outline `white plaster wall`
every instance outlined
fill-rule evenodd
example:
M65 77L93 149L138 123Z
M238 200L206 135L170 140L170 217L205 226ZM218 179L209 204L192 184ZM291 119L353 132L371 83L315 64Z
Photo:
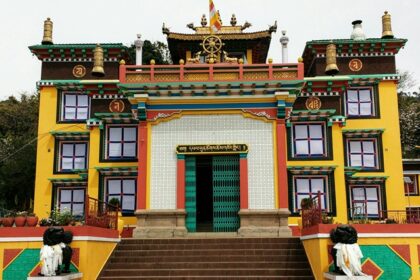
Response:
M275 205L274 184L273 124L244 117L240 115L191 115L152 126L151 133L151 176L150 180L151 198L151 209L176 209L176 203L176 146L182 144L225 144L240 143L248 144L249 150L248 157L249 209L274 209Z

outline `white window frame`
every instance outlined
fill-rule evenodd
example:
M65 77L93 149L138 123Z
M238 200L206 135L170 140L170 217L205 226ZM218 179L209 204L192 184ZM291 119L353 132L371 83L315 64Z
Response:
M62 92L61 97L61 114L60 119L61 121L70 122L83 122L89 119L90 113L90 99L89 95L76 92ZM66 113L68 108L74 108L75 112L75 118L66 118ZM75 105L67 105L66 103L66 99L70 96L75 96ZM86 114L86 118L79 117L79 110L83 108L86 108L87 110ZM79 105L79 98L82 98L80 97L87 98L87 105Z
M347 166L352 167L359 167L365 169L371 169L373 170L380 169L379 157L378 144L378 139L376 138L347 138L346 140L347 158ZM373 142L373 146L374 150L373 153L369 152L366 152L363 150L364 146L363 142ZM351 142L360 142L361 150L360 152L353 151L353 153L351 149ZM367 156L370 156L373 155L374 161L374 166L366 166L365 162L367 161ZM361 165L359 165L353 164L352 160L352 156L358 156L356 155L360 155L361 161Z
M88 142L86 141L59 141L58 144L58 164L57 166L58 172L71 172L74 170L80 170L78 169L84 170L88 169L88 159L89 149ZM64 169L63 166L64 162L63 158L69 158L69 157L73 158L71 163L73 168L69 169ZM72 145L72 151L73 151L71 156L66 156L62 153L64 153L64 145ZM84 168L74 168L76 163L76 159L80 158L84 158ZM84 145L84 155L77 155L76 152L76 145Z
M300 123L293 123L291 128L292 140L291 138L292 158L323 158L328 156L327 149L327 132L325 122L304 122ZM313 154L311 151L311 140L316 141L322 140L322 154ZM306 142L308 150L308 154L297 154L297 150L296 145L298 141L301 142ZM306 139L302 138L297 138L296 127L305 125L306 129L307 137ZM321 138L317 137L311 137L310 126L321 126L321 134L322 132Z
M293 209L296 214L301 210L300 204L300 200L304 198L313 198L317 196L317 191L313 192L313 186L312 188L313 180L319 180L319 179L323 180L323 192L321 192L321 199L324 203L321 203L321 208L327 212L331 212L331 206L329 202L329 184L328 175L293 175ZM298 190L298 180L308 180L308 191Z
M132 160L137 159L137 155L138 151L137 149L138 143L138 127L134 125L107 125L105 133L105 158L108 160ZM118 129L119 127L121 130L121 141L111 140L111 129ZM124 156L124 150L125 144L134 144L134 156ZM125 129L135 129L135 140L125 140ZM110 145L118 145L119 142L121 146L120 148L120 152L118 156L110 155Z
M419 195L418 182L418 174L403 174L404 184L404 188L405 196L417 196ZM414 191L415 192L407 192L408 188L407 184L409 184L409 180L412 182L413 183ZM408 181L408 179L405 178L409 178L409 179ZM413 179L414 177L414 181Z
M77 216L83 216L85 211L86 195L86 187L59 187L61 186L57 187L57 208L61 210L59 211L64 211L66 208L72 215ZM79 191L82 190L83 192L83 201L75 201L74 198L74 193L75 191ZM62 191L70 191L71 193L71 199L67 201L62 201ZM80 213L75 213L74 209L74 205L79 205L81 204L82 206L82 212ZM70 208L64 206L63 208L62 204L66 205L70 204Z
M345 112L346 116L352 118L352 117L357 118L371 117L375 117L376 115L374 88L372 87L354 87L352 88L348 88L345 95ZM369 90L370 92L370 100L368 101L362 101L360 98L360 91L362 91L363 90ZM370 114L361 114L361 104L370 104L370 110L371 110ZM358 113L356 114L350 114L349 111L349 105L350 103L355 104L357 103L357 109ZM348 92L350 91L357 91L357 101L349 101L349 96Z
M114 176L116 177L105 177L104 180L105 181L104 188L104 201L109 202L110 199L114 198L114 197L119 199L120 203L120 207L122 212L128 214L133 214L136 209L137 205L136 201L137 199L137 178L135 177L120 177ZM119 181L120 192L118 193L109 193L109 185L110 181ZM124 198L128 196L132 196L134 200L134 202L133 209L130 209L124 208ZM133 181L134 183L134 191L133 193L124 191L124 181Z
M350 208L354 210L350 212L352 217L354 213L357 213L361 215L361 217L366 217L379 218L380 214L383 209L382 208L382 190L380 185L372 184L351 184L350 186L349 184L350 198ZM357 189L356 188L365 190L364 191L364 199L362 200L358 200L354 199L354 196L353 189ZM378 212L373 214L368 212L368 203L374 203L376 202L378 208ZM370 199L367 197L367 193L366 189L373 189L373 188L377 190L376 195L377 193L376 199ZM354 204L355 206L355 202L359 204L362 204L360 211L355 209ZM357 212L354 211L359 211Z

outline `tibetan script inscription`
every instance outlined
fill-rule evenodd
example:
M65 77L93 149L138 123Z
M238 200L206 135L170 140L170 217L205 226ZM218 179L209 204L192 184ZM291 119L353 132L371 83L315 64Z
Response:
M305 103L307 109L310 110L318 110L320 109L322 104L320 99L317 97L313 97L315 96L308 98Z
M86 68L82 65L76 65L75 67L74 65L72 72L74 77L79 78L81 78L85 76L86 74Z
M245 144L211 144L207 145L178 145L176 150L178 154L216 154L237 153L244 153L248 152L248 146Z
M362 69L363 65L362 61L359 59L352 59L349 63L349 69L354 72L360 71Z
M124 111L125 106L123 101L122 100L114 99L116 100L112 100L109 105L109 111L115 113L120 113Z

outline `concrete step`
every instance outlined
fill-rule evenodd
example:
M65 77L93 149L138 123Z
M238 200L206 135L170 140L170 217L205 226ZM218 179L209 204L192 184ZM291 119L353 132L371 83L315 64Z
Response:
M156 239L138 239L132 238L122 239L121 244L203 244L201 243L210 244L221 243L225 244L242 243L248 244L249 243L300 243L300 239L295 237L288 238L178 238Z
M258 262L220 262L181 262L138 262L134 263L118 262L114 262L109 264L107 268L110 269L154 269L176 269L180 268L185 269L189 268L196 269L201 268L205 269L214 268L249 268L247 269L256 268L295 268L299 269L307 265L307 261L294 261L272 262L266 262L262 261Z
M103 274L103 276L174 276L308 276L312 275L311 270L307 268L305 269L283 269L265 268L243 269L223 268L225 269L107 269Z
M223 255L221 256L228 255L279 255L283 254L296 255L300 255L305 254L304 249L290 249L286 250L282 249L240 249L236 250L226 249L208 249L204 250L133 250L121 251L117 250L114 254L115 257L126 256L180 256L178 257L187 256L208 256L215 255L213 256Z
M118 245L118 251L135 250L194 250L217 249L302 249L302 245L298 243L293 242L291 243L221 243L199 244L122 244Z

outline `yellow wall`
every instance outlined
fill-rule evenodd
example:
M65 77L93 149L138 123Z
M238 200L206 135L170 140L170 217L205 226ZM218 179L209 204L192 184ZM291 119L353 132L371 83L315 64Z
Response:
M37 151L37 159L35 188L34 211L40 218L48 217L51 210L52 194L52 183L47 179L52 178L79 178L78 174L53 174L54 169L55 137L49 133L54 130L65 131L89 131L86 127L86 123L76 124L60 124L56 123L57 108L57 89L53 87L42 87L40 94L40 106ZM112 162L99 163L100 154L100 129L96 127L90 130L89 151L88 159L89 163L88 178L88 194L93 197L98 198L99 178L99 174L94 167L136 166L136 163ZM136 217L123 217L125 224L136 224Z
M48 179L49 178L77 178L80 176L73 174L53 174L54 166L54 144L55 140L54 136L50 134L50 131L56 130L65 131L86 131L85 124L56 124L57 104L57 92L56 88L50 87L42 87L40 94L40 107L38 133L36 171L35 188L34 201L34 211L40 218L47 217L51 211L52 189L52 185Z
M106 262L109 257L118 243L114 242L88 241L74 241L70 244L72 248L79 248L79 265L78 267L79 271L83 273L83 280L96 280L99 274ZM3 271L3 267L4 249L40 249L43 245L41 241L34 242L0 242L0 263L1 271ZM0 280L2 280L2 273L0 273Z
M385 187L387 200L386 202L388 210L404 210L406 205L408 205L408 201L404 194L403 178L402 171L402 162L398 112L396 84L392 81L384 81L379 83L379 87L380 119L347 119L346 126L341 128L338 124L333 124L332 128L333 150L333 160L315 161L288 161L287 166L337 166L334 172L336 202L337 216L334 221L340 223L347 223L347 203L344 170L345 164L342 129L386 129L382 135L384 172L364 172L356 173L357 176L388 176ZM292 216L289 220L289 224L298 224L298 218ZM417 204L420 205L420 197Z

